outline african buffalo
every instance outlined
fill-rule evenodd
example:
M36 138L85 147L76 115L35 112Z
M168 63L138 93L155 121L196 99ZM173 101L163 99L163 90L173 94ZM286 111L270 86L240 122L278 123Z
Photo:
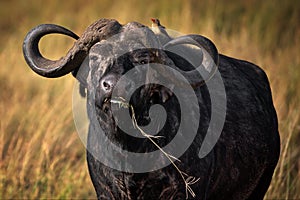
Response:
M249 62L232 58L219 54L214 44L208 39L199 35L190 35L173 37L165 44L161 44L151 29L137 22L121 25L116 20L102 19L89 26L81 37L60 26L48 24L38 26L28 33L24 41L23 50L27 64L39 75L50 78L63 76L71 72L80 81L81 87L85 87L87 92L87 109L90 122L87 149L87 158L90 175L97 194L98 199L247 199L263 199L268 188L279 157L280 149L280 142L276 112L274 108L268 78L262 69ZM66 56L55 62L45 58L39 53L38 45L40 38L50 33L58 33L70 36L77 40ZM213 116L222 119L221 112L225 113L222 128L215 144L213 140L207 142L214 147L200 155L201 147L206 140L206 134L217 134L212 131L219 123L211 123ZM159 105L166 110L158 116L160 120L156 120L150 115L156 113L152 108ZM138 127L145 127L154 122L158 131L154 135ZM211 89L209 85L217 81L217 75L222 82L219 87ZM131 132L146 134L142 136L134 136ZM188 56L192 54L191 59L182 56L180 52ZM217 99L216 104L211 96L213 93ZM134 69L134 74L123 77ZM171 50L177 46L178 54ZM187 107L182 108L182 103L186 103ZM227 100L223 105L220 99ZM186 146L183 152L180 146ZM190 134L195 129L195 136ZM118 84L122 78L123 84ZM129 116L130 120L123 122ZM198 67L194 67L199 60ZM185 78L187 82L180 80ZM130 153L134 153L132 158Z

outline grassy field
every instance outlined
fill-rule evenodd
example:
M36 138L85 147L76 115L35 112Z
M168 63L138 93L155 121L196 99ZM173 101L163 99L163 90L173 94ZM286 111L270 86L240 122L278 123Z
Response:
M33 0L29 1L17 0L6 1L0 0L0 57L1 61L0 76L0 199L17 198L50 198L54 199L85 198L96 198L88 173L85 158L85 149L76 132L72 116L72 92L74 81L72 76L52 80L39 77L28 68L22 56L22 44L25 34L33 27L42 23L53 23L65 26L80 35L88 25L100 18L114 18L123 23L135 21L150 25L150 17L157 17L161 19L162 24L169 28L185 33L199 33L212 39L221 53L256 63L266 71L271 84L274 102L278 114L282 148L281 157L271 185L265 199L300 199L300 89L300 1L258 0L239 1L235 0L226 0L198 1L194 0L182 1L176 0L172 1L141 1L137 0L127 1L106 0L64 1L54 0L45 1ZM44 55L51 58L59 58L64 55L74 42L70 39L63 36L53 35L43 38L40 45Z

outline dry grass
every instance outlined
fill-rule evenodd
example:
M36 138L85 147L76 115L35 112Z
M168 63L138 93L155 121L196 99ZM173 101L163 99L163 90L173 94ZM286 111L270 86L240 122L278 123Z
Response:
M117 19L123 23L130 21L137 21L150 25L150 17L158 17L166 27L186 33L197 33L205 35L213 40L221 53L251 61L264 68L269 77L273 93L274 103L278 113L282 147L281 157L270 188L265 199L300 199L300 149L299 145L300 137L299 109L300 105L300 59L299 55L300 49L300 2L290 0L284 1L274 0L260 1L256 0L244 1L224 1L220 2L216 0L201 2L190 0L184 4L178 0L172 1L172 5L166 1L157 2L133 0L129 2L125 1L108 0L96 1L89 0L83 1L41 1L35 0L29 1L0 1L0 57L2 65L0 69L0 116L0 199L15 198L96 198L88 174L85 158L85 149L76 133L73 123L71 107L71 94L74 80L70 76L54 80L45 79L37 76L28 68L23 59L21 48L23 39L27 31L38 24L45 23L52 23L64 25L79 34L90 24L97 19L105 17ZM58 58L63 55L72 44L73 40L60 36L46 36L41 43L42 53L51 58Z

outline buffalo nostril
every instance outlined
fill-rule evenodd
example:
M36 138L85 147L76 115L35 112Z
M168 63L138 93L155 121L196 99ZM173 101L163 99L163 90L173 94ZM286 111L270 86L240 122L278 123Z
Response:
M104 81L103 82L103 88L106 90L110 90L111 86L108 82Z
M113 89L116 83L116 77L113 75L108 75L104 77L101 81L101 88L102 92L108 93L112 92Z

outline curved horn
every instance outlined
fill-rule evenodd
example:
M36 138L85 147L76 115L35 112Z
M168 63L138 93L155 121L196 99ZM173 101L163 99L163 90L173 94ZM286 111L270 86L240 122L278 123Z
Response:
M117 33L122 26L115 20L105 19L101 19L89 26L80 38L75 34L71 31L63 27L57 25L49 24L43 24L36 27L29 32L26 36L24 40L23 47L23 53L26 61L33 71L40 75L45 77L52 78L63 76L79 67L87 55L90 49L95 43L100 41ZM38 45L40 39L44 36L53 33L57 33L69 36L77 40L74 44L72 48L68 51L67 55L56 61L50 60L42 56L39 50Z
M213 76L217 69L219 61L219 55L217 50L215 46L208 38L198 35L186 35L173 39L163 46L165 50L170 47L181 44L189 44L194 45L202 49L203 55L203 59L201 65L195 69L190 71L184 71L179 68L177 66L173 66L181 73L191 82L191 86L195 88L196 87L203 85L206 81L210 80L212 76ZM200 78L199 73L201 74L202 78Z

